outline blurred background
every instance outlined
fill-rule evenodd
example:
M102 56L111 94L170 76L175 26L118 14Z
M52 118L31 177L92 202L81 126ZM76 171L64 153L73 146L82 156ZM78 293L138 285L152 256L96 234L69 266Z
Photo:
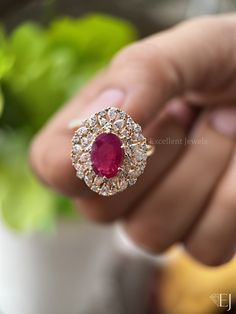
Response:
M71 298L72 294L68 287L81 292L81 283L89 269L88 262L107 236L110 231L105 228L88 225L73 208L70 200L45 188L36 180L29 167L27 152L31 139L53 113L61 106L90 78L100 69L104 67L118 50L137 39L169 27L185 19L200 15L234 11L236 7L236 0L121 0L117 1L105 0L89 0L85 1L67 0L0 0L0 182L0 314L35 314L84 313L77 311L77 302L78 292ZM185 259L179 259L176 263L167 269L165 288L170 299L165 300L165 313L199 313L214 313L216 309L215 304L207 298L213 292L211 284L207 292L202 288L190 290L190 294L184 293L193 277L216 284L216 289L222 286L223 292L232 290L231 286L232 276L236 277L235 264L230 265L216 274L199 268ZM198 299L194 301L196 293L204 299L204 304L200 310ZM173 287L177 287L181 293L181 300ZM64 305L57 302L61 293ZM64 290L57 289L65 281ZM176 276L176 269L181 276Z

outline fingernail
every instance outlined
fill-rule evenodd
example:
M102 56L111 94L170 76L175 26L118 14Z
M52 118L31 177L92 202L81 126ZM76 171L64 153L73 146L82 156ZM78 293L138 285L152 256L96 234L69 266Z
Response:
M79 124L79 123L93 114L102 110L108 107L121 107L125 97L125 95L123 91L119 89L109 89L104 91L96 98L90 103L88 103L87 107L76 117L70 121L68 127L72 128Z
M169 115L173 116L184 128L189 128L194 120L196 114L192 108L182 100L180 99L174 99L170 101L169 101L167 105L166 104L165 112Z
M227 136L235 136L236 134L236 108L224 108L220 109L217 109L211 113L210 120L213 127L220 133Z

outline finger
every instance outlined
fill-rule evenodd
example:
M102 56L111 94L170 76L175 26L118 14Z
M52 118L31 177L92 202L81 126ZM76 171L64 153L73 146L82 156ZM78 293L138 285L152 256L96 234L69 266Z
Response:
M234 154L229 166L225 174L218 185L206 210L198 223L188 236L185 242L186 249L198 260L205 264L213 266L220 265L229 261L236 252L236 197L235 190L236 168L236 150L234 150ZM231 129L236 136L236 111L231 109L228 113L227 123L224 124L224 132L226 126L228 131L230 125L228 121L231 120ZM223 124L221 120L221 130ZM220 117L222 120L222 111Z
M148 163L145 172L135 185L122 193L122 198L120 194L115 195L108 198L101 197L94 193L88 198L82 198L80 197L75 200L76 205L80 211L90 218L100 222L109 222L119 217L126 212L132 209L139 200L143 198L146 193L147 195L153 184L162 177L167 170L176 160L184 147L182 143L188 131L190 122L194 119L194 113L189 111L189 107L185 106L179 101L174 101L167 106L167 110L158 121L153 121L152 125L145 131L145 134L149 140L156 146L155 153L148 159ZM156 138L150 137L156 133L160 134Z
M199 144L191 144L189 148L176 165L162 182L154 188L147 198L139 205L135 212L131 213L126 219L126 223L127 231L134 240L140 244L155 251L163 251L175 242L181 241L188 232L198 218L208 199L214 189L216 183L224 171L231 155L234 144L233 140L216 132L209 120L210 116L206 114L201 119L192 140L200 140ZM205 143L200 144L203 138Z

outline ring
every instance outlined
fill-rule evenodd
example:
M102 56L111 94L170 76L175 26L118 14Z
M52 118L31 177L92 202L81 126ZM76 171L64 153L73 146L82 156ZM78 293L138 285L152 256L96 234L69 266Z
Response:
M103 196L110 196L122 191L136 183L137 179L143 172L146 166L147 161L147 157L151 155L154 151L153 145L148 145L145 137L143 136L141 126L133 121L131 117L123 111L114 107L110 107L92 115L87 119L73 124L73 128L77 128L72 139L72 150L71 155L72 163L76 171L76 176L84 181L91 190Z

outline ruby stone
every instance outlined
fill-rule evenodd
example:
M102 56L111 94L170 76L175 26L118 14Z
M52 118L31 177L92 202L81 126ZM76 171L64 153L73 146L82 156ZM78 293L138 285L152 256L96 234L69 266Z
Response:
M94 142L92 146L91 153L91 157L92 165L93 169L98 176L109 178L116 176L122 163L124 157L124 153L122 147L122 143L118 136L112 133L103 133L98 135Z

